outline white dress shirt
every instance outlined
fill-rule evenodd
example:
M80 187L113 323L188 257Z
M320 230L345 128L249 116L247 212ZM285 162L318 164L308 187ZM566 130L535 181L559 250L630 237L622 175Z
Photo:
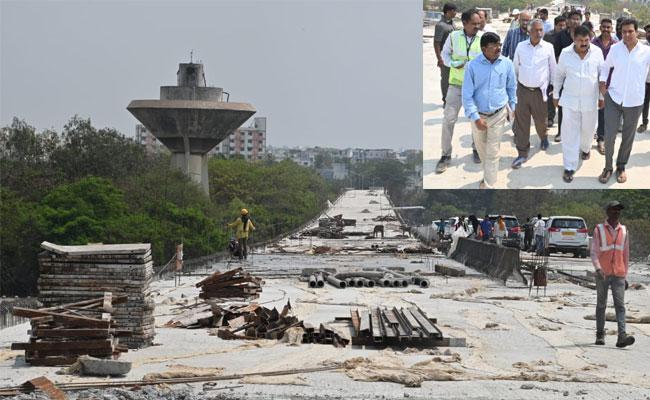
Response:
M610 68L614 68L608 90L609 95L614 102L625 107L636 107L642 105L644 101L645 89L645 80L647 77L650 66L650 47L637 42L637 45L629 52L625 43L621 41L611 46L608 56L600 73L600 81L606 82Z
M575 111L596 111L598 108L598 100L602 98L599 92L599 75L602 70L605 63L601 50L595 45L590 43L590 46L584 59L580 58L573 45L571 45L563 49L560 55L555 75L553 95L555 99L559 99L559 106L570 108ZM559 92L563 87L563 91L560 98Z
M529 39L518 44L515 51L513 62L518 81L524 86L533 88L537 87L541 89L544 101L547 100L547 86L552 83L555 73L556 63L553 45L543 40L533 47Z

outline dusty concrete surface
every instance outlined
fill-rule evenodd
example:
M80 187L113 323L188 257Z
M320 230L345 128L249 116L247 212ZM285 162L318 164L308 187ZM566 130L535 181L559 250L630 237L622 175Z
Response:
M593 346L595 322L583 318L594 313L596 292L561 280L551 280L545 296L529 296L527 288L513 281L504 286L468 269L465 278L451 278L431 275L431 288L372 288L336 289L328 285L322 289L310 289L295 276L304 267L333 267L341 270L372 266L398 266L431 274L436 263L466 268L454 261L435 255L378 254L366 250L340 254L311 255L303 238L302 246L285 239L282 249L296 249L293 253L256 253L245 266L266 278L266 285L259 301L267 306L281 306L290 300L298 317L315 324L348 315L350 308L370 306L407 306L415 302L431 317L438 318L438 325L446 336L467 338L468 347L418 351L308 345L295 346L275 341L226 341L209 334L207 329L187 330L161 327L178 311L179 305L194 302L199 291L193 284L202 277L184 277L179 288L171 281L155 281L157 333L154 346L124 354L122 358L133 362L133 368L123 380L137 380L148 374L207 368L224 375L321 366L347 361L347 369L282 377L225 381L209 387L198 384L173 386L174 390L192 389L189 397L171 396L167 398L278 399L348 398L485 399L491 398L514 399L584 398L595 399L650 399L650 324L628 324L628 332L636 336L638 342L628 350L614 348L616 324L608 321L607 346ZM7 350L11 342L27 340L28 323L2 330L0 337L0 386L15 385L43 374L55 382L83 382L97 379L55 374L59 368L31 367L25 364L21 353ZM342 196L328 215L343 212L345 218L354 218L355 213L369 208L368 219L380 214L368 207L370 192L357 192ZM626 291L626 302L630 316L650 315L650 288ZM590 268L584 260L556 257L550 263L576 271ZM636 280L648 286L650 269L645 263L632 266ZM408 246L413 239L386 238L385 242ZM352 247L382 240L359 238L360 243L347 243ZM335 245L337 240L319 239L319 245ZM407 387L404 383L422 382L419 387ZM216 392L213 388L244 385ZM429 380L452 376L453 381ZM391 382L368 382L379 377ZM224 269L226 264L222 262L213 269Z
M553 139L557 133L557 123L549 129L550 147L546 152L539 151L540 141L533 127L531 131L531 148L528 161L519 169L513 170L510 166L518 154L514 144L514 135L510 129L501 138L499 173L496 188L529 189L554 188L559 189L602 189L606 188L627 189L635 189L650 188L650 181L646 178L650 173L650 131L643 133L637 133L627 169L628 181L621 185L612 178L608 184L603 185L597 179L605 165L604 157L596 151L596 140L592 144L591 158L586 161L581 161L572 183L567 184L562 179L563 172L561 143L555 143ZM461 108L452 143L453 151L451 163L447 171L436 175L435 168L441 154L440 148L442 129L443 109L440 85L440 70L437 66L433 44L433 28L425 28L423 32L423 185L424 189L477 189L483 175L481 165L473 163L471 145L472 141L470 120L464 116L464 109ZM495 23L495 28L503 40L507 28L504 23ZM616 152L620 143L620 133L616 145ZM552 13L549 20L556 16Z

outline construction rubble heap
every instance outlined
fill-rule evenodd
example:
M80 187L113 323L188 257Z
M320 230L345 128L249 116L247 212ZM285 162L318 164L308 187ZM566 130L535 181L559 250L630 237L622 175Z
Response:
M95 299L45 308L34 309L14 307L13 311L14 315L30 318L31 326L29 343L12 343L11 350L25 350L25 361L34 366L46 366L69 365L75 363L80 356L85 355L104 358L119 357L120 353L128 351L127 347L119 343L117 337L127 337L132 334L130 330L119 329L111 317L115 305L123 304L128 300L125 296L113 298L111 293L107 292L101 297Z
M116 303L112 313L111 326L130 331L131 335L122 339L120 344L125 344L130 348L137 348L151 345L154 337L154 302L151 296L150 283L153 277L153 265L150 244L115 244L111 245L97 244L77 246L62 246L43 241L41 247L46 250L39 255L40 276L38 280L39 300L45 307L54 307L62 304L82 302L102 296L104 292L110 292L115 296L127 298L125 302Z

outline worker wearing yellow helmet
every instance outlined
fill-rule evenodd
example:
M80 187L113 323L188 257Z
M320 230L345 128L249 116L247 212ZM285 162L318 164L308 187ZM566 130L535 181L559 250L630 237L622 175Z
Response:
M251 219L248 210L242 207L240 215L236 220L229 224L227 224L228 228L235 228L236 232L235 233L236 238L240 244L242 249L242 255L245 260L247 257L247 243L250 231L256 230Z

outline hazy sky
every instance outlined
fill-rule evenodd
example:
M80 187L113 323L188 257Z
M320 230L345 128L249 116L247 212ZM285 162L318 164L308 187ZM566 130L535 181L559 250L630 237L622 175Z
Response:
M194 49L194 59L204 62L208 85L222 87L231 94L230 100L251 103L258 109L256 116L267 116L269 145L357 147L421 148L422 124L421 0L342 0L244 1L1 1L0 123L5 127L15 115L40 129L51 128L60 131L67 120L75 114L90 118L96 127L113 127L130 136L134 135L136 120L125 108L132 99L159 99L159 86L176 84L177 63L189 61L190 50Z

